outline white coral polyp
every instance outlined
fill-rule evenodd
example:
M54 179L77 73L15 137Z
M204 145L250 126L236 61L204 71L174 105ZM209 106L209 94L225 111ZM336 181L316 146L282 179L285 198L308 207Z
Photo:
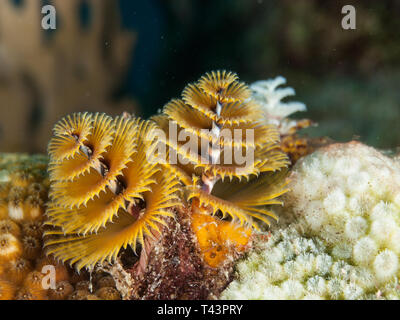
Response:
M384 245L387 244L390 240L391 235L395 232L398 227L393 219L388 217L386 218L382 218L372 222L371 229L371 235L377 243Z
M345 233L346 237L350 240L356 240L362 237L366 232L368 227L368 223L367 222L363 217L357 216L349 219L345 224Z
M346 201L346 197L342 191L338 188L328 194L323 201L323 206L325 210L328 214L335 214L340 211L345 209Z
M334 246L331 252L332 252L332 255L336 258L343 259L347 259L351 258L352 252L352 246L347 243L343 242Z
M348 199L347 205L347 209L352 212L354 212L361 213L363 209L363 196L359 195L361 196L350 197L352 198Z
M374 240L370 237L365 237L356 242L356 243L353 248L353 258L357 264L364 265L368 265L375 256L378 250L378 248Z
M304 288L300 281L290 279L282 283L281 287L286 298L292 300L297 300L303 298Z
M394 277L397 273L399 268L398 267L398 261L399 257L395 253L391 251L386 249L377 255L374 261L373 265L376 277L381 281L385 281L389 280Z
M347 178L347 192L352 193L357 193L361 194L367 190L369 185L370 175L366 172L356 172L352 174Z
M371 212L370 216L372 220L376 220L393 216L394 215L396 215L397 214L393 212L393 208L387 203L383 201L381 201L375 205L371 211Z
M360 298L364 292L364 291L361 287L354 283L351 283L346 285L343 291L344 298L347 300L354 300Z
M304 210L304 215L305 219L307 222L307 226L312 230L319 230L322 228L326 221L326 217L325 216L320 214L321 203L318 201L313 201L308 203Z
M396 254L400 254L400 228L396 228L396 229L391 236L388 244L388 248L395 252Z
M329 271L332 265L332 257L326 254L319 254L315 259L315 272L317 275L324 276L329 273Z
M310 295L314 295L323 296L325 295L327 290L326 281L325 279L319 276L316 276L309 278L306 283L306 287Z
M331 174L339 176L348 176L355 175L359 173L361 164L360 163L357 159L353 159L346 157L342 157L338 159L335 159L332 170L331 169Z

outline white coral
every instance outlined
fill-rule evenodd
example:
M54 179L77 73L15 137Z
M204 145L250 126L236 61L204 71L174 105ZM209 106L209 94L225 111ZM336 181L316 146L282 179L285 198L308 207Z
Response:
M273 231L270 241L261 244L247 259L239 263L238 277L223 293L222 297L226 299L245 298L241 293L243 288L253 289L252 295L264 299L400 299L400 289L398 279L400 275L400 169L399 164L374 149L356 142L345 144L337 144L321 149L297 163L290 177L291 181L289 187L292 191L285 196L285 214L294 217L291 225L285 229ZM252 263L252 271L258 273L257 281L251 281L251 274L241 272L250 259ZM280 270L279 274L275 277L269 270ZM273 292L268 289L274 287ZM279 259L271 257L284 257Z

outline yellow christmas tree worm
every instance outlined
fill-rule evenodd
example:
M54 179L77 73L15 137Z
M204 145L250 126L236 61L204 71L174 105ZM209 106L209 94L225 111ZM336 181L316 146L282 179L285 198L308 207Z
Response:
M177 200L178 180L162 171L158 164L147 160L147 156L155 145L154 124L148 121L126 117L112 118L103 114L78 113L61 120L54 128L55 137L49 143L51 188L50 195L51 200L47 212L48 219L47 224L54 227L45 232L47 253L54 255L56 259L74 264L78 270L84 267L93 268L96 263L115 260L121 248L125 248L129 245L136 251L137 243L144 245L144 237L151 237L160 230L160 225L165 224L163 217L172 216L169 208L181 204Z
M268 217L277 218L265 206L282 203L275 199L285 192L285 168L290 162L280 147L280 134L275 125L264 123L262 108L250 98L251 92L245 84L239 81L235 73L223 71L217 71L205 74L198 82L189 85L183 90L182 99L174 99L165 106L162 113L152 118L164 133L163 141L168 148L168 155L165 168L178 177L186 189L187 200L191 200L192 213L204 213L214 215L222 219L227 218L242 227L245 235L245 229L251 227L258 228L257 220L269 224ZM193 215L193 226L197 226L202 219L197 215ZM204 233L195 228L201 244ZM237 238L232 231L232 239ZM208 263L215 267L216 263Z

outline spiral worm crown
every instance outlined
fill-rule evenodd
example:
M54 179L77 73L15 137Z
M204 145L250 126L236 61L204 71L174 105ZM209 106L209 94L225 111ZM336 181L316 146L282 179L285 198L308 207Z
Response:
M159 224L165 224L163 217L172 215L169 208L179 204L175 195L178 187L178 181L162 172L157 164L147 160L146 156L154 146L154 124L144 120L122 117L112 118L104 114L77 113L62 119L54 128L54 136L49 145L50 164L49 169L51 182L50 203L47 212L47 224L54 227L45 233L47 253L52 254L59 260L68 261L79 270L83 267L93 268L96 263L106 260L111 261L115 259L120 249L130 245L135 251L137 243L143 244L144 238L160 231Z

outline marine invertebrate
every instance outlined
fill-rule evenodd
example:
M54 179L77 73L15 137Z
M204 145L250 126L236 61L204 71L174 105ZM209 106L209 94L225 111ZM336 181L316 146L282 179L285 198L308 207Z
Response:
M71 295L74 291L74 287L67 281L63 281L56 284L56 288L54 289L50 289L48 295L50 300L66 300L70 294Z
M238 265L238 280L230 285L222 297L274 298L373 299L398 299L400 295L398 279L400 275L400 249L399 245L400 229L400 168L399 164L370 147L357 142L344 144L335 144L322 148L298 162L290 176L291 181L289 185L292 191L285 195L286 214L291 216L292 224L287 230L277 230L272 233L272 240L262 244L263 248ZM250 273L252 277L251 284L259 283L256 290L249 291Z
M115 286L115 283L112 277L101 272L94 272L93 277L88 280L82 280L74 283L72 278L79 278L77 273L74 273L70 280L57 281L56 288L48 290L47 295L50 300L102 300L120 300L121 296ZM84 278L81 274L80 278Z
M228 286L221 296L222 299L264 299L268 300L305 299L367 299L396 298L399 294L397 280L379 288L374 287L375 277L369 271L348 261L332 256L329 249L320 238L303 235L293 227L274 231L271 237L266 241L259 242L247 258L237 264L237 279Z
M32 270L32 263L29 261L23 258L19 258L19 259L14 260L7 263L5 267L5 275L7 279L18 285L22 283L26 277Z
M30 221L40 224L44 210L44 204L47 199L48 182L47 177L47 158L43 156L28 156L23 154L17 156L10 154L0 154L0 174L1 178L0 187L0 219L5 220L10 219L21 228L21 224Z
M290 96L295 96L295 91L292 87L278 88L286 83L286 78L279 76L273 79L256 81L249 86L253 93L251 97L261 105L263 110L266 121L270 123L274 123L279 129L281 134L287 133L297 125L297 121L288 119L291 114L301 111L306 111L307 109L305 104L300 102L284 102L282 100Z
M22 247L21 242L18 238L13 235L9 233L5 233L0 235L0 261L3 263L7 261L11 261L16 259L21 256L22 252Z
M115 260L121 248L131 246L135 251L138 243L144 245L144 239L158 233L163 222L163 217L172 215L168 208L179 204L176 194L178 182L175 178L160 170L156 163L147 160L147 155L155 145L154 124L148 121L126 117L118 117L114 119L104 114L77 113L62 119L54 128L54 136L49 145L50 162L49 167L50 177L52 181L49 208L46 213L48 219L46 223L54 228L45 232L46 240L45 245L48 254L52 254L57 259L74 265L78 270L84 267L93 268L96 263Z
M8 233L18 238L21 234L21 229L18 224L9 219L3 219L5 220L0 220L0 234L4 234Z
M287 191L284 168L289 164L286 154L280 150L279 133L274 125L260 122L262 112L259 105L250 101L250 91L232 72L218 71L203 76L197 83L187 86L183 93L183 100L173 100L165 106L163 113L145 121L127 116L112 118L104 114L76 113L61 120L54 126L54 136L49 144L51 189L46 222L51 228L45 231L46 252L60 261L68 262L78 270L85 268L92 269L106 261L114 262L122 248L129 246L136 252L137 244L141 245L141 259L128 271L137 277L131 281L138 284L129 297L161 297L169 299L179 297L208 297L211 292L218 292L217 284L224 284L230 279L226 271L233 259L229 259L224 270L208 270L220 266L229 257L234 258L248 246L252 228L259 229L257 220L269 225L268 217L276 218L266 206L282 203L276 198ZM206 153L197 148L189 149L170 135L169 125L175 125L179 133L194 139L206 141ZM78 283L69 299L87 299L91 287L83 287ZM159 164L152 158L164 145L170 149L164 153L166 162ZM229 151L255 156L243 159L229 159ZM205 278L213 279L210 286L199 287L199 281ZM191 283L197 288L192 290L183 288L184 284ZM172 260L166 265L160 265L157 261ZM200 257L197 245L202 251L204 262ZM161 235L160 229L163 225L168 226ZM104 284L99 290L111 287ZM154 276L163 277L161 283ZM175 156L179 163L172 163ZM157 250L151 250L156 242Z
M281 151L279 145L279 133L274 125L261 122L262 110L259 105L249 100L251 93L248 87L240 81L235 73L223 71L217 71L205 74L198 82L189 85L183 90L182 99L174 99L165 106L161 114L152 118L165 133L164 144L169 147L168 160L165 167L180 178L186 189L187 199L191 201L193 213L203 213L229 219L241 226L258 228L257 220L270 224L268 217L276 218L265 206L280 203L276 198L286 191L282 175L273 174L289 164L286 154ZM171 127L177 129L173 137ZM171 160L175 160L177 165L171 165ZM250 157L242 160L243 154Z
M34 260L34 259L39 257L42 249L42 245L40 240L34 237L30 236L24 236L22 239L22 243L23 253L24 257L30 260Z
M192 228L198 240L200 249L204 255L204 259L209 266L216 267L223 263L228 256L235 256L235 253L244 251L248 243L251 232L251 228L244 228L226 221L221 220L215 217L197 213L192 214Z
M7 299L47 299L46 290L42 289L41 279L43 278L39 264L42 253L42 240L44 203L47 199L48 182L47 177L47 157L6 154L0 154L0 200L3 210L0 221L0 238L4 240L3 247L1 251L4 255L1 263L0 278L5 281L9 282L13 290L8 292Z
M43 293L42 292L32 291L28 288L22 288L16 293L15 298L15 300L47 300L47 296Z
M3 205L3 210L0 222L0 235L17 242L20 248L18 256L13 257L6 255L0 265L0 299L48 299L49 290L42 288L42 280L47 271L42 267L53 266L55 271L55 279L57 284L70 280L81 281L90 277L84 272L79 275L57 261L52 257L45 256L42 249L43 221L41 214L44 210L44 202L48 199L47 158L42 156L29 156L22 154L0 154L0 201ZM27 208L29 204L29 198L38 199L40 204L39 215L31 213L32 208ZM67 295L69 296L76 288L72 288ZM19 204L14 207L14 203Z
M261 105L264 113L265 121L276 125L281 135L281 144L282 150L286 152L290 157L293 164L302 157L313 152L316 148L328 143L328 139L312 139L300 136L296 133L302 129L315 125L311 120L307 119L298 120L290 119L289 116L294 113L307 110L305 104L298 102L283 102L287 97L295 95L295 91L292 87L281 88L280 86L286 84L286 78L279 76L273 79L256 81L249 86L252 91L252 99Z
M42 283L43 277L44 279L44 274L38 271L33 271L28 274L24 280L23 284L23 288L27 289L29 292L33 293L37 296L39 296L43 297L46 293L47 290L43 288Z
M301 163L292 174L292 194L286 198L286 203L310 235L318 235L333 248L342 243L343 250L335 249L336 253L350 251L355 254L358 241L367 237L374 242L378 252L388 248L398 254L396 237L400 229L398 223L400 222L398 197L400 190L400 176L399 167L397 163L374 149L357 142L353 142L346 144L335 144L318 151ZM318 187L317 191L310 184L311 178ZM375 256L368 255L371 259Z
M21 223L22 227L22 233L26 236L32 237L38 239L39 239L42 237L43 231L43 225L41 221L25 221Z

